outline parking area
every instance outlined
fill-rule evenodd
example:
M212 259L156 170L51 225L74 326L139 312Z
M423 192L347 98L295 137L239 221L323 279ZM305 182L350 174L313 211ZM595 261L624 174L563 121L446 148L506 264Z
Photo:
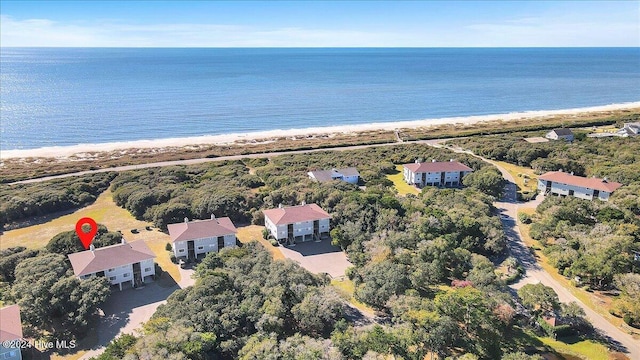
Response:
M339 247L331 246L331 239L325 239L320 242L308 241L310 242L299 243L294 246L284 246L278 247L285 257L298 263L303 267L313 273L327 273L333 278L337 278L344 275L346 269L353 265L348 261L344 252Z

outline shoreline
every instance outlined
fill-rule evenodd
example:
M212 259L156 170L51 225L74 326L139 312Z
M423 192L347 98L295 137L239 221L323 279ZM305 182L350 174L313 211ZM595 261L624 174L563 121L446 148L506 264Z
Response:
M576 115L586 113L613 111L640 108L640 101L578 108L555 110L543 110L498 114L440 118L392 122L381 122L365 124L347 125L293 129L279 129L245 133L240 133L146 140L138 140L117 142L46 147L20 150L0 150L0 159L33 158L61 158L82 154L106 152L130 149L176 148L203 145L237 145L266 143L273 142L275 138L290 137L312 137L320 135L341 134L354 134L375 131L391 131L404 129L427 128L440 125L467 125L495 121L505 121L529 119L540 119L552 116L563 115Z

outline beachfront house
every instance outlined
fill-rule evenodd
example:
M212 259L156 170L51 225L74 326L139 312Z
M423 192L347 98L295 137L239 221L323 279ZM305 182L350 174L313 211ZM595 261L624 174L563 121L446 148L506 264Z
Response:
M91 244L89 250L67 255L70 261L75 275L82 280L94 276L102 276L107 277L112 285L118 285L121 291L123 288L123 284L130 283L132 287L140 286L155 276L155 269L154 258L156 257L143 240L128 243L123 238L120 244L96 248Z
M211 219L205 220L198 220L190 221L186 217L182 223L169 224L167 227L172 243L173 252L176 258L191 259L196 259L199 255L203 255L213 251L217 252L224 248L232 248L236 246L236 236L237 230L235 226L228 217L217 218L212 214Z
M458 186L462 185L462 178L474 170L459 162L452 160L445 162L438 162L433 160L430 162L417 162L403 165L403 173L404 179L408 184L420 187L429 186Z
M634 123L625 123L623 128L619 129L616 133L618 136L625 137L631 137L638 136L640 133L640 122L636 122Z
M572 141L574 140L574 136L571 130L566 128L557 128L559 129L554 129L546 134L545 138L552 140L559 140Z
M538 179L538 190L546 195L549 194L555 194L561 196L572 196L583 199L590 200L596 198L604 201L608 201L610 194L623 185L619 183L608 181L607 178L601 179L594 177L590 178L578 176L560 171L548 172L542 175Z
M330 215L316 204L304 204L288 207L280 206L274 209L263 210L265 221L265 226L272 237L281 243L293 245L297 242L301 242L313 240L320 241L324 236L328 236L330 229Z
M358 170L354 167L348 167L348 168L325 170L318 170L307 172L310 179L320 182L326 182L334 180L339 180L354 184L358 183L360 176Z
M15 341L23 339L23 335L20 314L20 307L17 305L5 306L7 307L0 308L0 360L18 360L22 359L21 349Z

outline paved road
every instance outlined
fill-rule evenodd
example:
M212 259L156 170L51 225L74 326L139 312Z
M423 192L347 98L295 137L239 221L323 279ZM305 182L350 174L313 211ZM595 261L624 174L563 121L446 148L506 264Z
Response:
M515 180L505 169L486 159L482 159L493 164L500 170L507 181L503 198L494 204L505 216L502 221L508 240L508 247L510 252L522 265L526 272L525 276L516 283L509 286L513 289L518 289L526 284L541 283L554 289L562 303L576 302L585 312L588 319L599 332L609 339L613 349L626 353L632 359L640 359L640 342L611 323L606 319L579 300L542 268L538 264L536 259L525 245L522 239L516 219L518 207L535 207L541 200L543 196L531 203L518 204L516 200L516 189Z
M141 327L143 323L148 321L160 305L166 303L166 298L179 288L185 288L194 284L195 280L191 276L194 271L190 269L180 269L181 277L180 283L167 287L161 287L157 282L153 282L140 289L134 289L128 288L122 291L115 290L103 307L103 314L96 328L97 343L82 356L79 360L85 360L101 355L110 341L123 334L135 334Z
M41 182L49 180L114 171L119 172L141 169L181 165L190 165L224 161L239 160L249 158L267 158L282 155L301 154L328 151L345 151L375 147L390 146L396 146L400 144L398 141L388 143L361 145L304 150L296 150L238 155L223 156L212 158L202 158L182 160L148 163L143 164L122 166L92 170L43 177L19 181L7 184L24 184ZM405 142L403 144L411 143L412 144L437 144L446 141L451 140L451 138L443 138L445 139L424 140Z

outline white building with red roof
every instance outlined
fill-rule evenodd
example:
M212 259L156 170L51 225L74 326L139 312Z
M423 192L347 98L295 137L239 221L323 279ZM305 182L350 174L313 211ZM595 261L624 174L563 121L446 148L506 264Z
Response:
M11 305L0 309L0 359L14 360L18 360L22 359L20 344L18 341L23 339L22 327L20 313L20 307L17 305Z
M331 216L316 204L303 204L302 205L287 207L280 207L273 209L263 210L265 221L265 227L270 233L272 237L282 243L292 244L311 240L320 241L323 236L328 236L330 229L330 222Z
M447 162L437 162L434 160L431 162L417 162L403 165L403 175L404 179L408 184L420 187L429 186L458 186L462 185L462 178L474 170L459 162L451 160Z
M123 238L120 244L96 248L92 244L89 250L67 255L70 261L75 275L82 280L94 276L102 276L107 277L112 285L118 285L121 291L123 283L129 283L133 286L141 285L155 275L154 254L143 240L128 243Z
M236 236L237 230L235 226L228 217L217 218L212 215L211 219L190 221L186 217L184 222L172 224L167 225L172 244L173 251L176 258L195 259L200 255L213 251L219 251L223 248L231 248L236 246Z
M578 176L560 171L548 172L542 175L538 179L538 190L546 195L550 193L565 196L572 196L588 200L599 199L603 201L608 201L610 194L623 185L619 183L610 181L605 178L601 179L594 177L590 178Z

